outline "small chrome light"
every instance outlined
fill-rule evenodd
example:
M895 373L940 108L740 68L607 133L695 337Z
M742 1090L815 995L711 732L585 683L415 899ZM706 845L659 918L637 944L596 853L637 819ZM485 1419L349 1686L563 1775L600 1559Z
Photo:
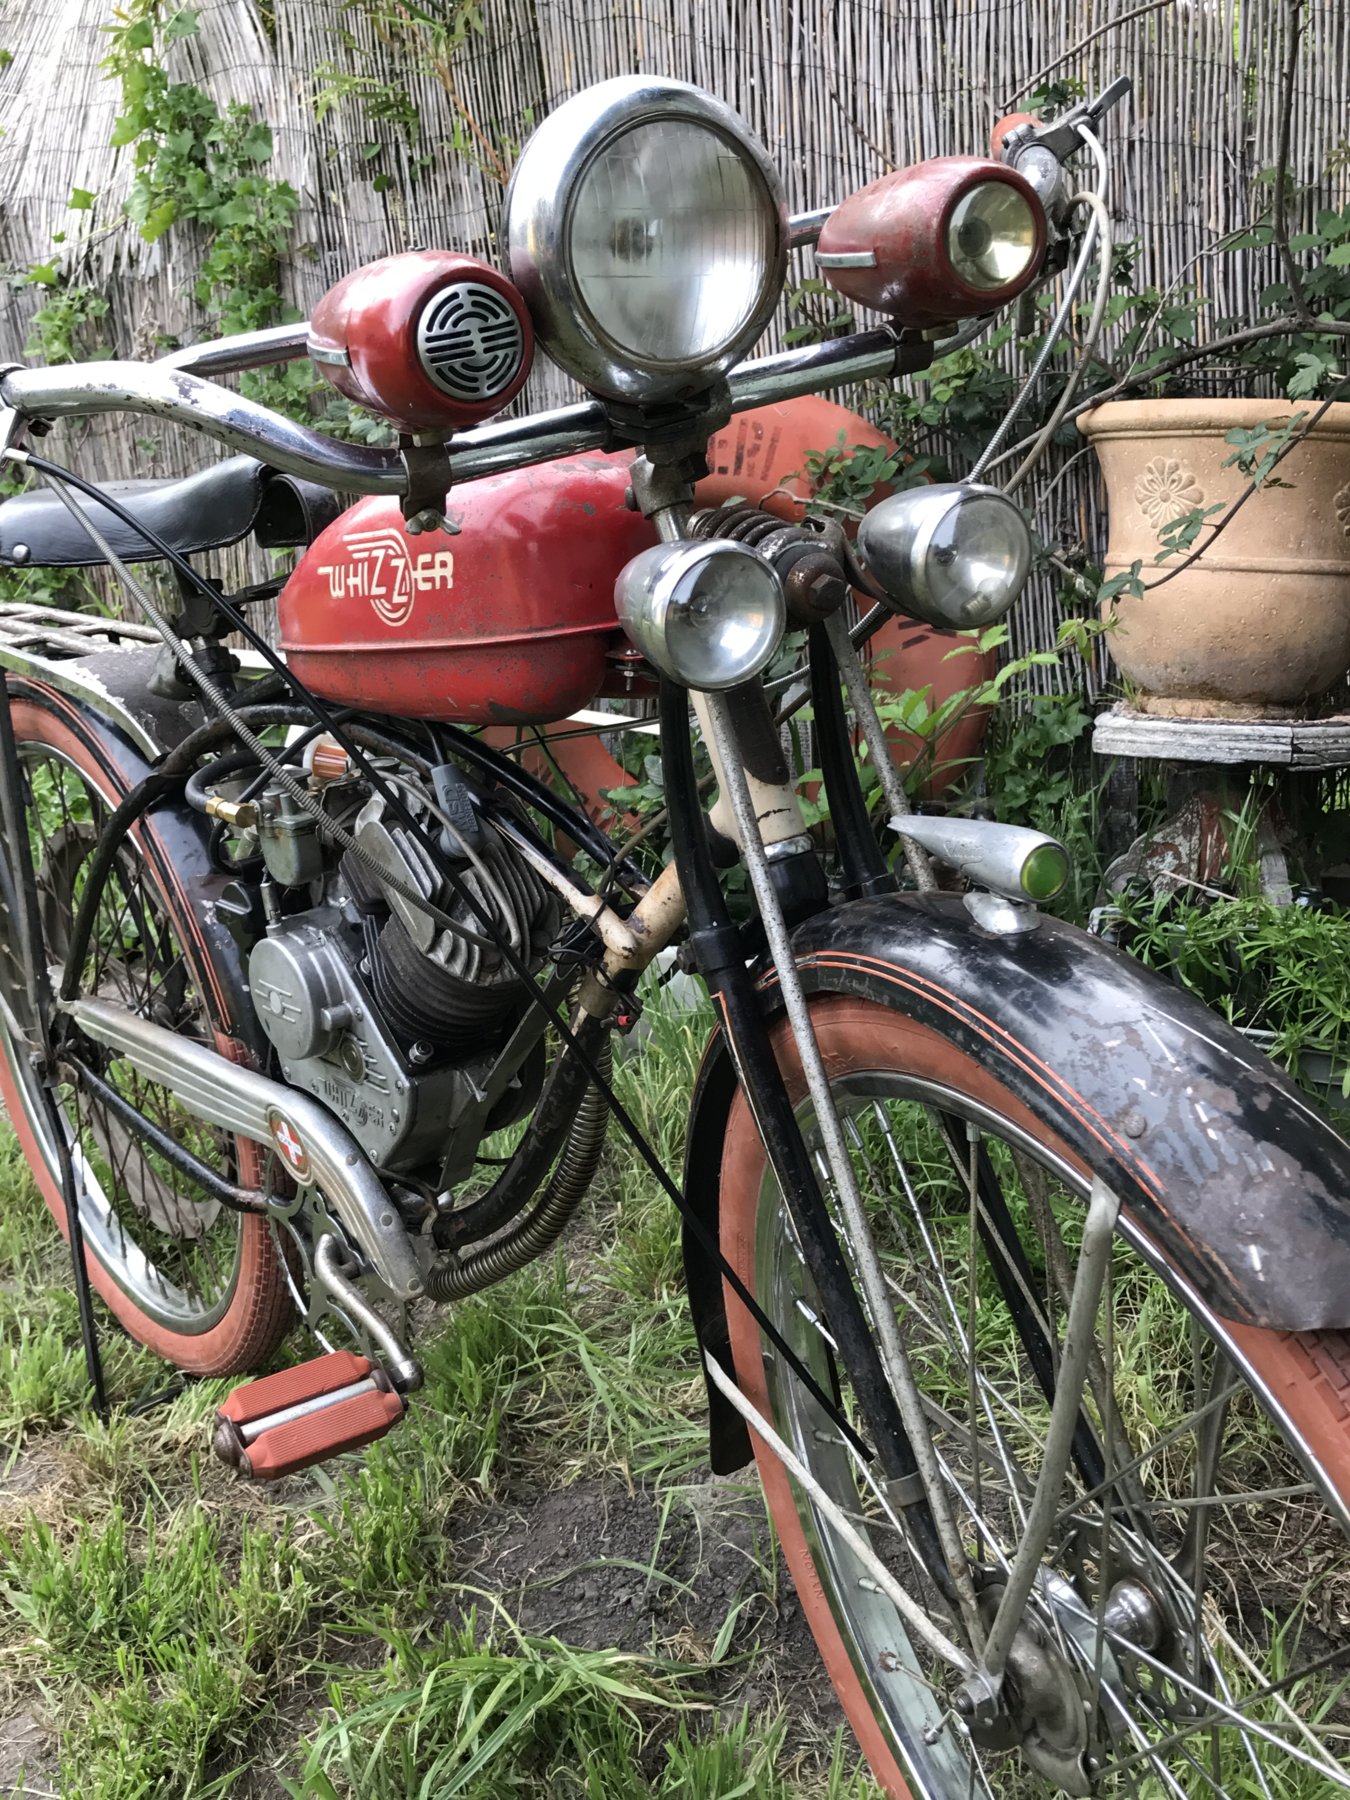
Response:
M774 656L786 627L786 605L782 584L775 570L751 548L736 542L685 540L654 546L638 555L621 571L616 584L616 609L630 640L660 672L690 689L709 691L734 687L760 673Z
M1018 188L1005 181L989 181L969 188L953 209L946 229L948 257L958 277L974 290L1003 291L1026 274L1040 248L1041 225L1029 200Z
M1064 166L1052 151L1041 145L1032 143L1013 154L1007 165L1024 178L1034 190L1048 217L1057 224L1061 223L1072 189Z
M998 490L973 484L918 486L888 497L864 516L858 532L858 547L865 564L884 596L899 610L932 624L955 630L977 629L999 620L1019 598L1031 565L1031 538L1022 512Z
M935 158L891 173L843 200L821 227L816 254L817 269L841 292L860 305L878 309L905 326L923 328L991 312L1017 298L1035 282L1043 267L1047 228L1044 209L1035 189L1015 170L993 159L952 156Z

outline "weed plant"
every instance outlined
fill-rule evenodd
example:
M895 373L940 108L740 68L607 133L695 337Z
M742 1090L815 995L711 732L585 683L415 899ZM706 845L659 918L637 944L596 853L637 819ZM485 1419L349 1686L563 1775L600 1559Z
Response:
M1203 895L1191 901L1168 891L1142 897L1118 896L1119 919L1114 929L1132 955L1198 996L1235 1025L1262 1034L1271 1054L1299 1075L1303 1058L1312 1051L1330 1055L1339 1066L1350 1056L1350 916L1338 911L1279 905L1255 895ZM1350 1092L1350 1076L1343 1076L1345 1090Z
M88 1412L67 1251L31 1182L7 1125L0 1130L0 1750L10 1721L31 1714L52 1732L53 1750L30 1786L79 1800L202 1800L229 1793L322 1800L443 1795L724 1800L753 1793L769 1800L875 1800L852 1748L830 1726L786 1725L754 1622L777 1605L777 1567L761 1512L742 1587L710 1630L628 1650L584 1649L519 1628L496 1595L465 1590L464 1521L503 1518L520 1499L602 1478L651 1489L658 1509L657 1543L634 1579L670 1583L658 1564L680 1495L704 1490L705 1400L682 1284L678 1219L633 1158L616 1144L562 1253L455 1309L422 1339L427 1381L400 1430L365 1452L265 1491L236 1484L207 1454L210 1420L229 1383L194 1382L168 1407L100 1427ZM618 1088L671 1166L678 1169L689 1089L710 1014L660 1004L644 1017L642 1053L619 1063ZM123 1403L162 1383L162 1365L127 1341L99 1308L110 1389ZM586 1557L604 1566L607 1546L600 1531ZM750 1712L734 1699L748 1685L762 1698Z

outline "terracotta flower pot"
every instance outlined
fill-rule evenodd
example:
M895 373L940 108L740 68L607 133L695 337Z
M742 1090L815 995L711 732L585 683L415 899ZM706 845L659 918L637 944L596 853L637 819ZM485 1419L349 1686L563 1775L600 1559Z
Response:
M1334 405L1280 463L1277 474L1288 486L1266 486L1252 496L1201 558L1153 591L1119 598L1110 648L1121 673L1138 689L1134 703L1147 712L1194 717L1288 717L1350 669L1350 402ZM1141 562L1146 587L1185 560L1183 553L1158 561L1167 524L1196 508L1231 505L1249 483L1237 466L1223 466L1232 453L1228 431L1284 422L1300 411L1315 412L1316 402L1165 399L1108 403L1081 416L1078 426L1096 450L1107 486L1110 530L1105 569L1110 578ZM1220 514L1215 513L1195 543L1205 544Z

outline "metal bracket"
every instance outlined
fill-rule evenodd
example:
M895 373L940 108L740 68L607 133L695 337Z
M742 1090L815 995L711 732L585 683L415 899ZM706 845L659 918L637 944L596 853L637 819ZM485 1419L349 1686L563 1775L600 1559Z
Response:
M1047 149L1058 158L1063 159L1081 147L1078 126L1095 127L1104 115L1132 92L1132 81L1128 75L1118 77L1093 99L1085 101L1043 127L1033 127L1025 141Z
M446 514L446 502L452 479L449 456L444 443L423 444L405 437L400 444L400 457L406 477L406 488L401 500L401 509L409 533L415 535L430 530L451 530Z
M1094 1323L1108 1268L1120 1205L1118 1196L1098 1178L1092 1184L1057 1376L1055 1393L1037 1484L1020 1543L983 1650L982 1669L995 1683L1001 1681L1058 1512L1095 1335Z

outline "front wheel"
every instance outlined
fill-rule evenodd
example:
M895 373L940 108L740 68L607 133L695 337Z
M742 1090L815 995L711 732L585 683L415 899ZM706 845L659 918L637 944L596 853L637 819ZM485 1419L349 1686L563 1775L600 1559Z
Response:
M972 1726L959 1674L917 1639L821 1505L821 1492L856 1523L884 1565L972 1657L973 1646L925 1573L889 1490L727 1291L737 1382L819 1485L808 1493L759 1439L755 1451L768 1504L823 1661L875 1775L888 1794L918 1800L1081 1794L1311 1800L1350 1789L1350 1705L1345 1667L1350 1648L1350 1333L1285 1334L1242 1328L1215 1317L1123 1213L1107 1268L1069 1466L1054 1497L1053 1524L1008 1668L1001 1720ZM991 1074L934 1031L875 1001L834 995L813 1002L812 1016L866 1204L869 1242L850 1242L825 1184L846 1256L875 1258L893 1302L983 1616L992 1617L1032 1509L1092 1173ZM723 1252L794 1350L851 1421L857 1416L850 1384L743 1096L735 1098L720 1172ZM817 1147L796 1041L782 1022L775 1045L808 1144Z

